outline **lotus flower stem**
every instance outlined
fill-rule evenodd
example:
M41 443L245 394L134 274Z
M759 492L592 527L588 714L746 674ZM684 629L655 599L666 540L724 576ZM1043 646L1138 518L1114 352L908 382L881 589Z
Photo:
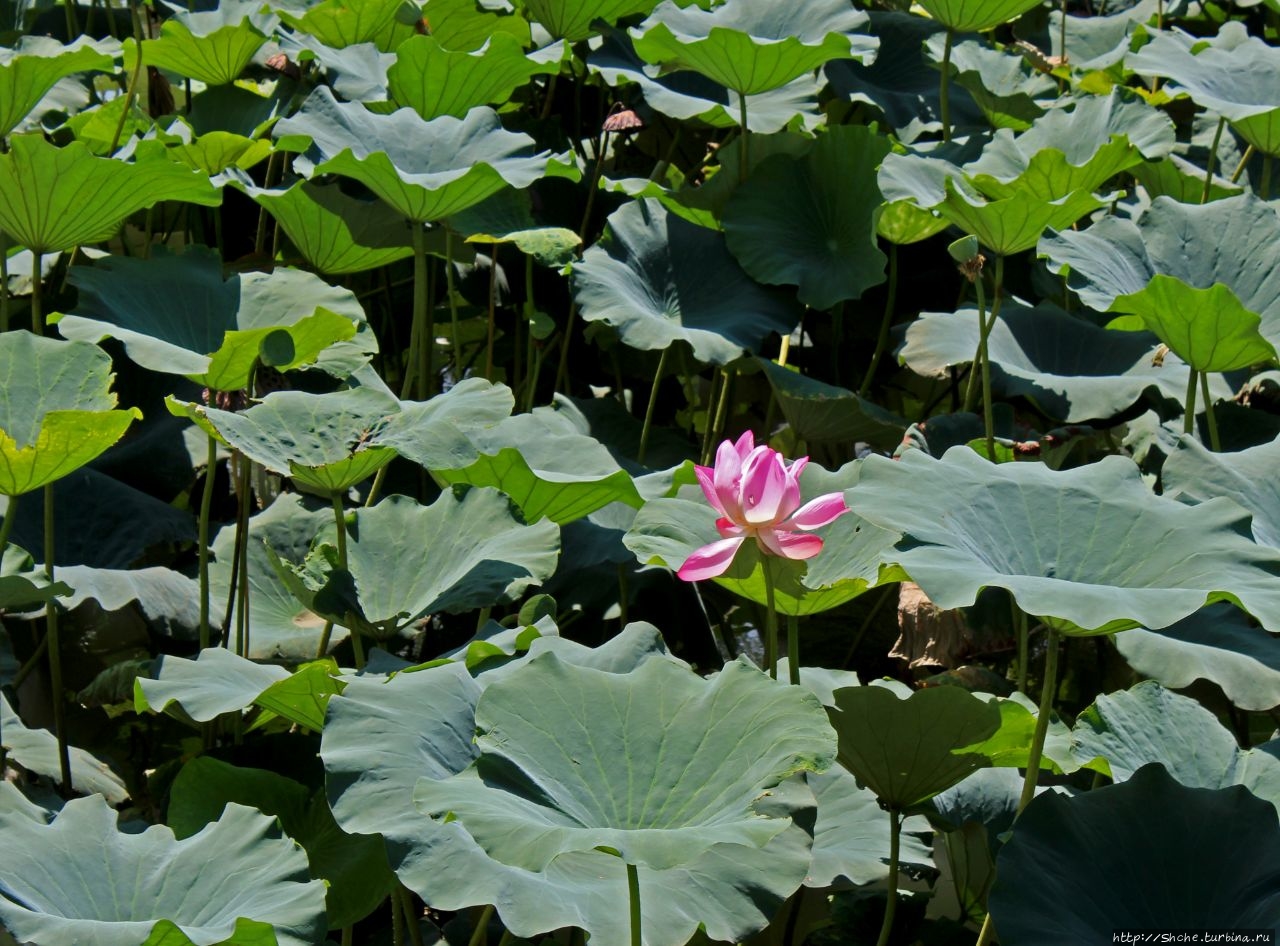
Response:
M641 907L638 870L635 865L629 863L626 865L627 873L630 914L631 946L643 946L641 919Z
M65 796L73 790L64 716L64 696L58 632L58 614L56 601L50 599L46 604L46 617L51 699L58 750L61 788ZM47 582L52 585L55 578L55 542L54 521L55 499L52 483L44 486L44 571Z
M941 75L939 88L940 106L940 119L942 126L943 142L950 142L952 137L949 96L951 55L954 41L954 33L951 29L947 29L945 38L943 59L941 65Z
M1214 168L1220 143L1226 124L1226 118L1222 116L1219 120L1213 141L1206 162L1206 173L1201 198L1201 204L1207 203L1210 195Z
M788 627L787 631L788 637L788 659L789 681L790 685L800 685L800 664L798 620L795 614L787 614Z
M1191 369L1189 375L1187 390L1185 399L1183 433L1188 434L1194 433L1195 419L1197 377L1198 371Z
M739 121L741 132L739 147L740 153L739 184L746 181L749 171L749 134L747 122L748 116L747 98L745 93L739 92Z
M644 418L637 455L637 462L644 464L659 387L670 350L670 346L662 350L656 370Z
M765 648L765 660L770 677L777 681L778 641L778 623L775 602L775 584L770 558L764 557L761 563L764 580L766 601ZM794 672L798 673L798 666Z
M877 339L876 347L866 374L858 392L858 396L865 398L869 391L880 362L887 350L890 339L890 331L895 313L898 277L898 251L897 244L889 243L888 286L885 307Z
M495 911L494 905L486 905L481 912L467 946L480 946L487 940L487 930Z
M410 356L416 358L418 379L417 383L418 399L425 400L430 396L434 371L433 361L434 333L428 296L428 280L425 231L422 222L412 223L414 250L413 337L417 337L418 349ZM450 303L452 308L452 251L451 232L446 229L446 262L449 281Z
M876 946L886 946L890 943L898 896L898 883L902 818L896 810L890 808L889 813L891 821L889 867L887 897L884 917Z
M1230 183L1236 184L1242 175L1249 161L1253 156L1255 152L1255 148L1251 143L1245 151L1230 178Z
M730 392L732 385L732 373L728 367L722 367L720 371L722 378L722 382L717 402L711 440L713 444L721 438L727 418Z
M1200 388L1205 411L1211 449L1215 452L1221 452L1221 446L1216 418L1209 390L1207 372L1199 372Z
M713 424L712 419L717 385L721 377L719 370L713 370L710 386L708 392L706 406L706 425L704 430L701 454L700 459L703 466L709 465L712 457L713 431Z
M209 614L210 610L209 565L209 531L212 499L217 460L217 439L210 433L207 437L207 457L205 477L201 497L198 526L198 575L200 587L199 618L199 643L202 650L210 646L210 631Z

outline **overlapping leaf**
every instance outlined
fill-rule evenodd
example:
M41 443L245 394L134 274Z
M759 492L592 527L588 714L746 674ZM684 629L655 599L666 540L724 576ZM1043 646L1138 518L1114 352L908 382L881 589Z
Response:
M0 47L0 138L13 131L59 81L69 76L85 71L111 71L118 48L83 37L65 45L49 37L27 36L14 47Z

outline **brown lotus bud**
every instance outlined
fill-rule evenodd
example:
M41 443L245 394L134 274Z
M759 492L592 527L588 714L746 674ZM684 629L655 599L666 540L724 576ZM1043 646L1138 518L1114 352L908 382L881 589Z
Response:
M274 54L267 59L265 64L268 68L289 78L296 80L300 78L301 74L300 70L296 63L292 62L284 52Z

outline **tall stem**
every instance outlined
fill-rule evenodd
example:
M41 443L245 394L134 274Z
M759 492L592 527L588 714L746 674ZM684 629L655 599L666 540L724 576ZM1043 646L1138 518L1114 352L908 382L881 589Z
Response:
M1189 377L1185 400L1183 434L1192 434L1194 430L1195 420L1197 377L1198 372L1194 369L1189 369Z
M200 587L199 616L199 643L202 650L210 646L210 632L209 615L210 609L209 566L209 538L211 507L217 459L217 439L210 433L207 437L207 452L206 473L201 498L198 527L198 575Z
M974 356L967 381L963 406L964 412L972 412L976 405L981 373L981 367L985 350L984 342L986 330L986 303L983 276L980 272L974 284L978 303L979 327L979 343Z
M900 838L902 819L896 809L889 809L891 823L889 871L886 907L883 922L877 942L877 946L886 946L890 944L898 897L898 884L900 849Z
M739 157L740 161L739 176L739 183L745 182L749 173L749 133L747 125L748 111L747 99L746 94L739 92L739 118L740 130Z
M951 54L954 41L954 32L949 28L946 33L943 58L941 66L941 76L939 88L940 102L940 118L942 125L943 142L950 142L952 137L949 95Z
M1273 156L1270 154L1265 154L1263 160L1262 171L1257 193L1258 197L1264 200L1270 200L1272 167L1273 163Z
M576 299L571 302L564 330L560 351L560 357L553 388L556 393L564 392L568 377L568 361L573 329L577 312L577 304Z
M493 382L494 360L494 350L496 330L497 274L497 261L496 256L499 243L493 242L490 248L490 281L488 297L488 313L485 370L485 380Z
M790 685L800 685L800 654L798 624L798 617L793 614L787 614L788 630L788 659L789 681Z
M766 598L765 659L770 678L777 680L778 638L778 624L775 606L775 588L771 558L766 554L762 559L762 571L764 579Z
M250 587L248 571L248 544L247 537L250 516L251 468L252 461L241 453L241 469L238 495L240 500L238 515L238 527L245 535L245 541L239 544L240 564L239 606L237 610L237 644L236 651L239 656L249 658L251 642L250 613Z
M468 942L468 946L480 946L486 941L488 928L495 911L494 905L486 905L483 909L477 921L476 925Z
M1019 661L1017 680L1018 691L1025 694L1027 683L1028 642L1029 634L1028 622L1025 612L1021 611L1011 599L1016 627Z
M58 632L58 615L56 603L51 598L46 605L46 614L49 668L55 734L57 739L61 786L64 794L69 794L73 789L65 728L63 683ZM44 486L44 571L47 582L52 585L55 579L55 548L54 517L55 501L52 483Z
M453 246L453 234L451 229L446 228L446 285L452 337L451 353L452 357L452 379L455 384L461 380L461 364L460 327L455 290L455 275L452 252Z
M1221 446L1216 418L1209 390L1207 372L1199 372L1200 389L1205 411L1211 449L1215 452L1221 452Z
M880 362L888 347L892 323L895 312L898 276L898 248L896 243L889 243L888 287L885 307L877 339L876 347L866 374L858 392L860 397L866 397L869 391Z
M710 465L710 461L714 451L714 446L712 441L714 424L713 419L717 383L722 380L720 370L713 370L710 386L707 393L706 412L706 425L704 430L701 454L701 464L705 466Z
M1206 173L1201 198L1201 205L1208 202L1211 190L1214 168L1221 139L1227 122L1225 117L1219 119L1217 127L1206 163Z
M10 326L10 295L8 287L8 240L4 233L0 231L0 333L8 331Z
M712 429L711 452L706 462L710 463L710 455L714 454L715 446L720 441L727 419L732 381L732 373L727 366L720 369L723 379L717 403L714 422Z
M670 346L662 350L654 378L645 414L638 448L637 461L642 464L645 460L659 386L666 364L670 350Z
M1244 171L1249 161L1255 153L1255 148L1251 143L1242 156L1238 164L1230 178L1230 183L1234 184L1238 182Z
M38 336L44 336L44 320L42 308L42 281L43 253L33 252L32 292L31 305L32 332Z
M626 864L627 872L631 935L631 946L643 946L641 918L641 907L638 872L636 865Z
M15 519L18 496L7 496L8 501L5 510L3 521L0 521L0 558L4 551L7 547Z
M426 238L424 226L421 222L412 222L414 253L413 325L411 334L418 342L417 351L410 356L416 359L418 379L418 400L426 400L430 395L433 376L434 327L431 323L428 300ZM451 253L450 236L446 234L447 256Z

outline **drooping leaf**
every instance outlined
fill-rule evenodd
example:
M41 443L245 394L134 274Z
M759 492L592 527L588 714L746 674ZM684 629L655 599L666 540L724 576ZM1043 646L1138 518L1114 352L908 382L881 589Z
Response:
M757 362L765 372L783 415L797 436L807 444L840 442L851 444L862 441L890 450L900 443L908 425L904 419L849 390L826 383L783 367L770 360L759 358Z
M142 56L146 65L168 70L213 86L229 84L235 81L267 39L274 25L274 17L259 12L261 6L249 0L225 0L212 9L200 12L178 11L163 22L158 38L142 40ZM136 45L126 46L126 68L132 69L137 55Z
M219 820L189 839L178 841L168 827L154 826L137 835L121 832L116 826L116 814L100 795L69 801L52 822L44 826L28 818L0 816L10 852L0 870L0 922L17 937L28 942L91 942L107 946L133 946L145 940L159 921L168 920L191 942L205 946L229 940L240 917L271 925L280 946L311 946L324 932L324 885L307 879L307 858L292 841L271 836L276 821L241 805L229 805ZM82 869L86 860L96 865L92 871Z
M903 568L940 609L970 606L983 586L1008 588L1019 606L1065 634L1105 634L1134 627L1163 628L1216 600L1229 600L1246 608L1267 626L1280 628L1274 588L1280 556L1242 536L1241 509L1223 500L1190 506L1151 494L1131 459L1113 457L1070 471L1054 471L1041 464L991 464L966 447L956 447L939 460L908 450L896 462L873 456L863 461L858 485L846 494L850 507L873 523L905 535L889 557ZM928 494L927 506L912 498Z
M978 40L965 40L953 43L950 62L954 82L968 91L992 127L1025 130L1044 113L1047 102L1041 101L1055 93L1057 86L1052 78L1034 69L1023 56L990 47ZM927 43L930 59L939 67L944 55L945 38L935 33Z
M449 219L448 225L455 232L463 235L468 244L511 244L541 265L560 269L575 259L583 240L577 233L566 228L539 224L533 217L529 192L505 189Z
M1039 4L1037 0L918 0L921 7L932 17L950 29L959 32L985 32L1015 19Z
M69 76L88 71L112 71L115 51L108 45L83 36L66 45L50 37L40 36L26 36L14 47L0 47L0 137L9 135L59 82Z
M27 727L15 711L4 694L0 692L0 741L10 761L32 772L52 779L60 777L59 744L54 732L44 729ZM104 760L81 748L68 746L72 786L76 791L99 796L111 804L120 804L130 796L124 782ZM5 890L4 875L0 872L0 917L3 917ZM0 809L0 825L4 821L5 813Z
M135 710L140 713L149 710L163 713L172 703L177 703L190 718L198 722L208 722L225 713L238 712L252 705L259 695L273 685L289 678L289 671L276 665L254 663L222 647L211 647L201 651L195 661L170 655L162 657L153 671L156 675L155 679L139 677L135 682Z
M46 603L58 597L71 594L71 588L59 579L52 584L46 583L42 568L38 570L32 557L21 548L11 542L0 551L0 611L9 612L38 608L42 610ZM17 672L16 662L10 670Z
M677 340L687 341L699 360L725 365L747 351L756 351L770 332L789 333L799 319L799 307L783 293L761 288L746 276L730 254L721 235L669 214L657 201L647 199L626 204L609 217L607 237L584 253L582 261L574 267L574 286L582 317L588 321L602 321L617 329L624 343L642 350L666 349Z
M534 75L557 72L559 61L541 61L526 55L520 41L511 35L498 33L475 52L452 51L433 35L411 37L397 49L395 64L387 72L390 95L398 105L411 107L426 121L447 114L461 119L472 107L505 103L514 91L528 83Z

